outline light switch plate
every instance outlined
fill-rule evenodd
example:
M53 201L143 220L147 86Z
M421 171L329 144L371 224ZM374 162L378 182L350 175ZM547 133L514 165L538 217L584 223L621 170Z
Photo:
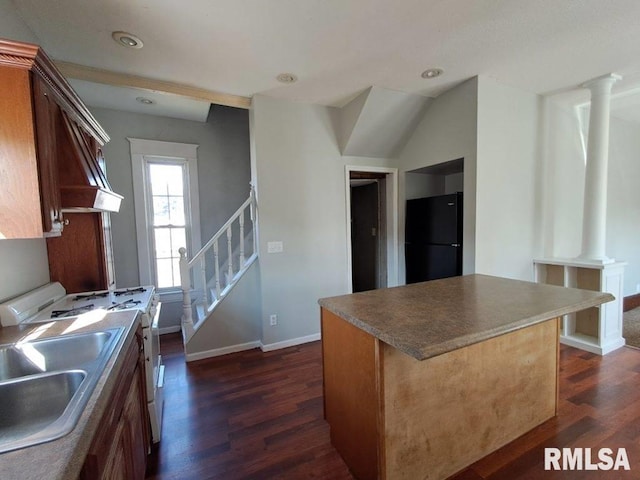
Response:
M271 241L267 243L267 253L282 253L283 251L283 242L281 241Z

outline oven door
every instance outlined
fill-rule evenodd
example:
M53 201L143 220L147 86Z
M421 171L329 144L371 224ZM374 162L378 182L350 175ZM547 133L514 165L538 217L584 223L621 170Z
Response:
M162 304L158 302L149 312L153 314L153 318L144 318L145 316L149 317L147 313L143 313L143 342L145 361L145 370L147 397L147 401L153 401L156 394L155 390L158 384L158 378L160 371L160 366L161 360L160 351L158 321Z
M164 380L164 368L160 351L159 328L158 324L161 307L159 300L152 310L153 314L153 318L150 323L150 331L148 336L150 340L150 348L148 358L148 363L150 375L147 376L147 390L152 392L152 395L148 395L148 406L152 437L154 443L159 442L161 438L162 422L164 398L163 392Z

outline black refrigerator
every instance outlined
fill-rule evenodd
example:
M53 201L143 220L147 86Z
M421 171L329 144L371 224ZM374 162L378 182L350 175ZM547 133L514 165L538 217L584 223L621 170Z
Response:
M408 200L406 206L405 241L406 284L462 275L462 219L463 193L459 193Z

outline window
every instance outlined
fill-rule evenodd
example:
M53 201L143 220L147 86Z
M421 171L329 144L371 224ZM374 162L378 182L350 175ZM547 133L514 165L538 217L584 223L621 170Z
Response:
M199 211L198 205L196 145L135 139L130 138L131 150L139 266L141 284L155 284L161 292L180 289L179 255L178 249L185 246L190 256L200 248Z

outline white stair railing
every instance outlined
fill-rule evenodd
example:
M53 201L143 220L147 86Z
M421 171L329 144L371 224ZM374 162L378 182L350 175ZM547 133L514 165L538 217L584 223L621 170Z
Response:
M205 319L215 308L242 276L257 257L256 224L256 205L254 191L252 187L249 197L218 231L191 259L187 258L186 248L179 248L180 262L181 287L183 295L182 331L185 343L193 336ZM218 243L224 236L227 245L226 252L226 268L221 269L220 260L221 250ZM192 299L191 294L192 290L197 292L196 309L199 313L194 322ZM245 227L247 212L251 222L251 230L246 234ZM246 247L248 242L251 246L251 255L247 256ZM233 232L237 224L237 239L235 246L233 242L236 237ZM222 272L226 272L226 278L221 277ZM198 284L195 290L192 282ZM224 255L224 246L222 251Z

